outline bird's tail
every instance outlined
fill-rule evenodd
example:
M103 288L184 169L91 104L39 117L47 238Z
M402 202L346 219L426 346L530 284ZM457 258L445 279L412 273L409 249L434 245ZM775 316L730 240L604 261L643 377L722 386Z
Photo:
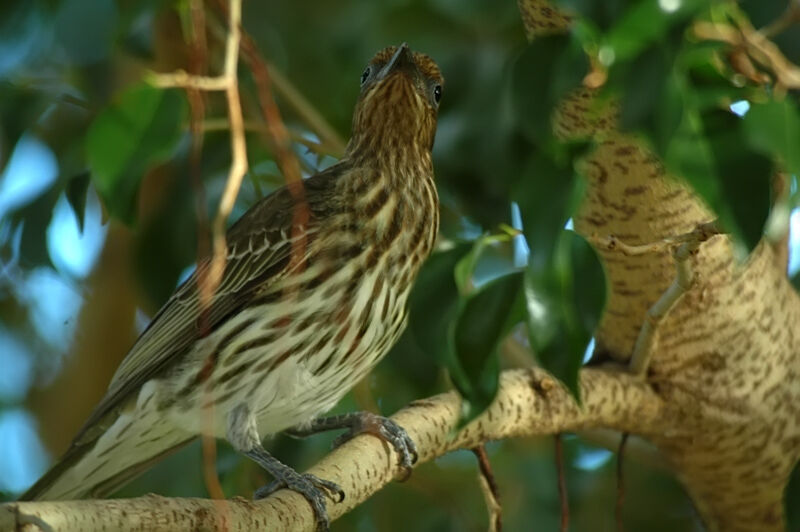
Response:
M22 501L76 499L86 497L101 497L114 491L143 472L156 462L193 440L194 436L178 429L164 419L154 419L150 416L136 417L130 414L121 414L109 427L96 437L88 441L84 438L76 440L62 458L21 497Z

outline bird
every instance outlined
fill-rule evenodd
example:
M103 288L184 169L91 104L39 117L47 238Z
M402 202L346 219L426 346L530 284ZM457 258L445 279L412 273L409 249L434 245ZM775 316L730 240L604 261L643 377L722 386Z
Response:
M352 135L339 162L300 181L289 183L258 201L227 230L227 262L217 289L207 302L201 303L201 278L210 268L210 260L199 261L196 269L159 310L119 366L105 394L60 460L20 498L24 500L71 499L109 494L165 456L203 434L226 439L234 449L261 465L275 480L254 492L258 499L284 487L298 492L312 504L318 530L329 529L326 499L342 501L345 494L336 483L296 471L271 455L263 448L262 439L284 431L303 437L323 430L346 429L339 442L364 432L373 434L388 442L397 451L399 468L409 471L417 457L416 445L403 428L387 418L366 411L321 418L360 380L365 377L398 339L407 324L407 299L414 279L435 245L439 223L438 195L434 180L432 152L444 79L438 66L428 55L412 51L406 43L379 50L363 70L352 122Z

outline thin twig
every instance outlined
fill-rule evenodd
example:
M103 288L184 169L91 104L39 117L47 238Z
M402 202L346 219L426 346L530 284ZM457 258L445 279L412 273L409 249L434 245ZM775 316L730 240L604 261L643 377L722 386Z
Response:
M311 152L321 155L327 155L337 157L341 155L326 145L312 141L295 131L288 129L291 141L303 145ZM202 125L204 132L221 131L226 131L230 128L227 119L219 118L211 118L205 120ZM245 131L266 134L268 133L268 126L262 122L258 122L250 120L245 120L244 125Z
M202 125L205 114L205 93L196 87L187 87L186 91L190 106L190 130L191 136L190 173L194 190L198 232L197 265L202 264L209 256L209 246L207 230L208 224L205 208L205 193L202 181L202 150L204 137ZM189 68L193 75L202 76L206 74L208 59L208 53L205 35L205 15L202 0L190 0L189 11L191 20L189 40ZM206 425L202 439L203 475L209 495L214 499L224 499L224 493L221 487L216 468L216 442L213 436L213 416L211 412L205 412L204 421ZM205 335L208 328L208 300L202 302L200 321L201 334ZM207 269L198 267L199 285L204 286L207 281Z
M283 74L271 64L268 64L275 89L286 101L286 102L309 127L313 131L319 136L322 145L334 156L338 158L342 156L345 150L345 143L341 137L316 109L294 86Z
M342 138L325 118L274 64L263 58L259 52L255 42L246 30L242 27L242 53L245 60L262 64L264 69L268 71L271 86L273 86L275 91L304 123L319 137L321 143L330 154L338 158L342 156L345 150L346 144ZM225 8L221 0L217 0L217 4L224 14Z
M617 496L615 510L615 514L617 526L617 532L624 532L623 516L624 496L624 485L623 464L624 454L629 435L628 433L623 433L619 445L617 456L617 466L616 470L617 482Z
M674 240L683 242L673 253L677 271L674 281L646 313L639 334L635 343L629 366L632 373L642 377L646 374L657 337L657 327L668 313L691 286L693 281L693 274L689 258L693 254L699 249L700 245L720 232L715 221L698 225L694 231L678 237Z
M775 75L778 84L789 89L795 89L800 88L800 68L789 61L775 44L768 39L766 35L756 30L744 16L736 17L738 28L730 25L708 22L696 22L692 27L693 33L700 39L724 42L747 51L748 55Z
M564 467L563 444L563 438L561 433L554 435L555 441L555 447L558 484L558 488L561 510L560 532L567 532L569 523L569 506Z
M183 70L177 70L170 73L150 73L147 79L154 86L160 88L177 88L192 89L206 91L227 91L229 83L229 81L225 75L217 76L202 76L190 74Z
M797 0L789 0L787 7L779 17L768 25L758 31L768 38L771 38L782 33L791 26L796 23L800 23L800 2Z
M500 502L499 491L493 471L484 444L471 449L478 461L479 469L479 479L486 503L489 514L489 532L502 532L502 506Z
M254 53L265 66L269 72L271 81L277 94L282 97L286 104L318 137L325 153L338 158L342 156L345 150L345 143L341 137L320 112L316 109L275 65L263 59L258 52L257 48L247 32L242 28L242 35L243 43L242 54L247 58L248 54ZM218 25L211 24L209 27L212 33L222 39L224 38L223 29ZM217 5L223 14L227 11L221 0L217 0Z
M272 94L270 73L253 40L240 26L238 30L243 34L240 43L244 58L251 70L257 87L258 99L269 135L269 139L276 156L276 161L283 174L293 201L292 226L291 236L293 242L288 269L293 270L304 268L307 248L307 240L305 228L310 218L310 210L305 197L305 190L298 161L291 147L291 138L282 119L281 114ZM218 0L217 4L224 13L226 9L222 1Z
M227 246L225 237L226 221L232 209L243 179L248 167L242 111L238 88L237 67L240 42L241 0L231 0L229 12L230 27L226 48L224 68L224 76L229 80L226 92L231 130L231 138L232 160L227 181L213 227L213 255L209 275L210 294L214 292L221 279L227 257Z
M699 238L709 238L720 232L715 222L708 222L710 223L701 224L694 230L690 232L681 234L671 237L666 237L656 242L646 244L636 245L627 244L616 237L612 235L603 237L596 235L590 235L587 239L595 248L607 251L618 251L624 255L629 256L637 256L666 251L672 248L677 244L681 244L689 242L694 242Z
M187 94L190 105L190 128L191 136L190 171L194 193L198 232L197 263L202 263L209 255L209 246L208 223L205 202L205 191L202 180L202 151L204 139L204 123L206 104L204 92L193 88L187 88ZM205 75L208 62L208 53L205 29L205 12L203 7L202 0L191 0L189 8L191 19L192 32L190 36L190 70L195 75Z

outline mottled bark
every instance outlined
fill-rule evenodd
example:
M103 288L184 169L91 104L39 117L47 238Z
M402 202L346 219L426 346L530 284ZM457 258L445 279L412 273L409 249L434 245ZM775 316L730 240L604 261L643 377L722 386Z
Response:
M661 431L664 426L676 426L679 420L651 388L639 379L621 372L586 370L581 377L584 404L579 408L567 390L540 368L504 372L498 398L486 412L459 432L454 434L461 408L459 396L453 392L414 402L391 418L405 428L417 444L421 464L456 449L473 448L488 441L520 436L574 431L602 426L622 431L649 434ZM195 530L264 530L313 531L315 522L311 507L300 494L282 489L259 503L240 498L224 500L166 498L153 496L130 499L53 502L10 503L0 506L0 530L119 531L146 529L170 531ZM347 498L341 503L328 503L330 519L336 519L364 501L398 474L397 455L385 442L369 435L361 435L333 451L308 472L337 483L344 489Z
M800 335L794 331L800 320L800 299L786 278L786 239L775 245L762 241L744 264L736 264L728 236L711 237L690 259L694 282L657 327L646 382L680 418L679 426L665 427L648 435L673 465L710 531L763 531L784 529L783 492L800 452ZM584 88L561 103L554 117L555 132L562 137L591 135L599 146L583 161L582 170L588 181L588 192L575 223L576 231L595 240L612 237L631 245L653 244L689 231L715 217L696 195L678 176L667 175L662 163L638 141L615 131L615 108L588 114L592 93ZM627 255L619 249L598 248L610 285L610 298L596 337L599 351L620 362L628 361L647 312L676 277L675 261L667 249L639 255ZM565 29L570 21L542 0L519 0L529 38Z

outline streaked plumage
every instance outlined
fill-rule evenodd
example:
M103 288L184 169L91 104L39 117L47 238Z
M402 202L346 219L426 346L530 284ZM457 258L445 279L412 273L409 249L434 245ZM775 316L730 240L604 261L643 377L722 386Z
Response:
M294 198L286 186L253 206L228 232L229 254L223 279L208 309L201 314L196 273L179 288L154 318L118 369L107 392L63 458L23 497L28 498L70 498L107 493L157 459L203 432L235 439L234 447L250 446L253 433L242 434L248 418L256 424L258 438L309 422L331 408L355 383L367 374L396 341L406 324L406 298L420 265L432 249L438 228L438 206L431 157L442 78L437 66L428 57L403 47L382 49L369 64L353 119L353 135L342 161L302 182L310 216L304 225L293 225ZM293 246L301 246L303 260L291 260Z

